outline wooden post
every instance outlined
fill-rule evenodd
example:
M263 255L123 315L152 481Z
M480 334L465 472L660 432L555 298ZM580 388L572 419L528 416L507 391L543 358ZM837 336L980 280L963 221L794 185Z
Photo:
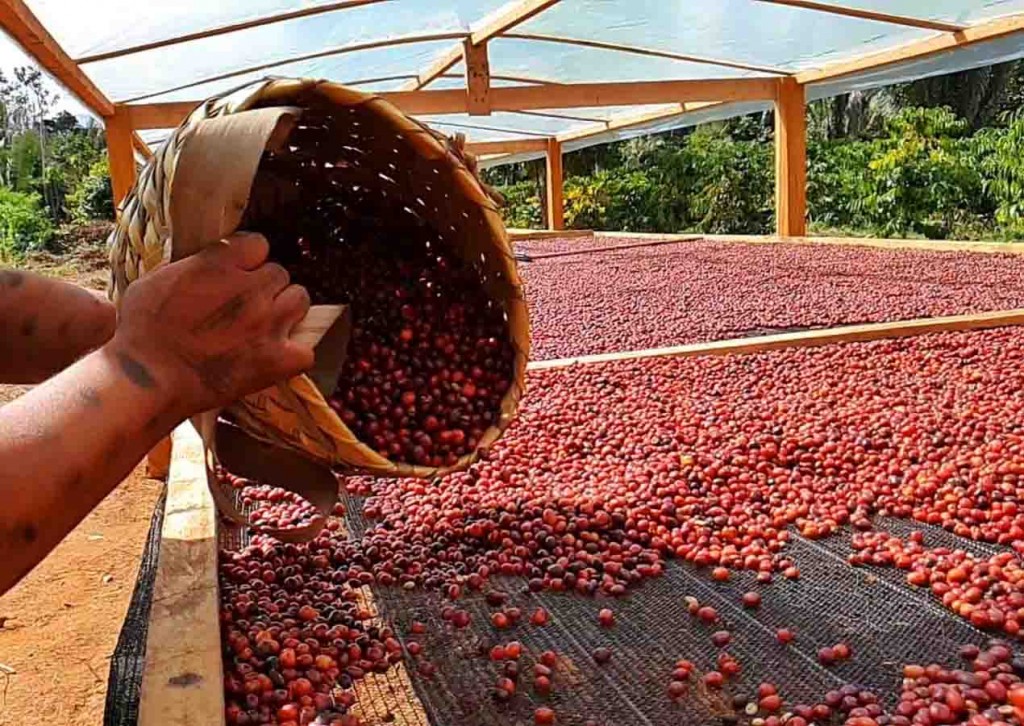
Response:
M119 210L125 198L133 187L136 177L136 167L134 157L131 120L129 111L124 106L116 105L113 114L105 118L108 153L115 208Z
M546 203L548 229L555 230L564 230L563 181L562 158L561 144L556 138L550 138L547 143L546 162Z
M775 103L776 204L777 232L781 238L806 236L807 205L806 200L806 113L805 87L791 78L785 78L778 81L778 97Z
M473 45L469 38L464 43L464 54L468 97L467 108L469 115L490 115L490 74L487 44Z

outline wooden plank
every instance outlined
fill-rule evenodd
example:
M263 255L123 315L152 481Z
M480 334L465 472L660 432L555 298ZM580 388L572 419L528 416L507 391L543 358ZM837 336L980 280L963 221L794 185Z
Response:
M998 39L1024 31L1024 12L976 25L955 33L947 33L892 49L859 57L853 60L831 64L819 69L803 72L796 75L797 81L803 84L817 83L837 79L849 75L897 64L916 60L940 53Z
M576 229L568 230L546 230L524 229L509 228L507 231L509 239L514 242L519 241L541 240L554 239L567 239L589 237L594 235L593 230L580 230Z
M151 478L163 480L167 478L169 474L172 455L172 442L171 437L166 437L151 450L147 456L146 460L147 468L147 476Z
M153 152L145 141L141 138L137 132L132 131L132 142L134 150L139 153L144 160L147 161L152 158Z
M806 146L806 112L805 87L791 79L781 79L779 83L779 97L775 105L776 212L777 233L782 238L805 235L807 212L806 191L807 157Z
M544 138L531 138L503 141L481 142L470 143L466 145L467 150L477 155L516 153L539 151L547 151L548 141Z
M474 44L478 44L500 35L530 19L559 3L561 0L519 0L519 1L494 17L485 21L473 32L471 37Z
M493 17L485 18L469 38L471 44L480 45L503 32L531 18L557 3L561 0L520 0L510 5L500 7ZM451 47L416 74L415 78L401 88L400 91L415 91L425 87L451 69L463 58L464 48L460 43Z
M22 0L0 0L0 25L8 34L15 41L62 85L86 106L98 115L105 117L113 114L113 104L80 69L50 34Z
M315 6L230 24L209 28L199 31L101 53L97 53L79 57L75 61L80 64L102 61L160 48L282 22L383 2L388 0L342 0L338 2Z
M775 67L749 64L725 59L711 58L637 46L585 39L544 34L515 32L503 34L502 38L516 39L565 44L669 59L777 75L791 75L788 71Z
M470 40L465 39L463 52L466 65L467 109L471 116L490 115L490 69L486 42L475 46Z
M617 361L669 357L715 356L754 353L787 348L821 346L830 344L907 337L937 332L979 330L1024 324L1024 308L976 314L933 318L915 319L897 322L857 325L774 335L736 339L619 353L592 355L544 361L533 361L528 364L528 370L544 370Z
M805 9L825 13L885 23L894 24L922 29L951 33L963 30L965 26L922 18L891 14L872 10L844 6L813 0L756 0L759 2Z
M224 724L224 711L217 575L218 544L215 506L209 493L202 441L192 425L186 422L173 432L173 450L162 531L149 620L138 720L139 726L183 726Z
M132 122L130 114L123 106L116 106L113 113L105 119L107 147L115 208L119 207L134 186L136 178L136 166L134 156L132 134Z
M985 242L889 238L827 237L797 237L784 239L774 236L746 235L706 235L690 233L680 234L638 233L632 232L595 231L593 236L613 238L631 238L642 237L646 239L674 242L704 240L727 243L857 246L885 249L902 249L922 251L964 252L984 254L1024 254L1024 242Z
M564 188L561 144L554 138L548 140L546 155L546 173L545 177L547 222L549 230L564 230L564 200L563 196Z
M666 120L699 110L718 105L718 102L698 102L683 104L679 103L673 104L669 107L640 113L627 113L613 116L609 121L596 123L590 126L561 134L556 137L561 143L592 137L609 131L629 128L659 121Z
M601 83L500 87L491 87L491 111L514 111L547 109L711 101L775 101L778 80L774 78L748 78L744 79L705 79L624 83ZM441 114L464 113L468 107L467 92L463 89L384 92L377 95L394 104L408 114ZM133 127L137 129L174 128L202 101L195 101L130 105Z

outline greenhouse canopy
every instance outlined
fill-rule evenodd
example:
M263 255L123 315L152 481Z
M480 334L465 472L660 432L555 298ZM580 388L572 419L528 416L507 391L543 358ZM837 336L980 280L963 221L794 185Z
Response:
M121 200L135 179L135 153L144 156L203 99L267 76L324 78L380 95L444 133L466 137L469 148L490 164L547 157L549 226L561 224L561 156L564 151L776 107L778 233L784 236L805 234L805 103L815 99L1024 57L1024 0L493 0L181 0L154 4L132 0L0 0L3 28L71 92L106 121L116 196Z

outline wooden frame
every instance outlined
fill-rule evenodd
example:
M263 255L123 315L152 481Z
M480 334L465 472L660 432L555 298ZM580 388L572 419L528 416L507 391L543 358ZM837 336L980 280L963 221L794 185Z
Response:
M777 68L747 64L729 60L710 58L636 46L599 41L542 34L512 32L503 34L500 38L529 40L578 46L683 61L701 64L711 65L780 76L791 75L787 72Z
M125 106L114 106L114 112L105 119L107 144L114 203L118 210L135 183L136 177L136 166L134 156L133 129L131 115Z
M23 0L0 0L0 24L14 40L60 83L99 116L106 117L113 113L113 104L90 80L60 46L39 21Z
M465 148L472 153L479 156L483 155L504 154L545 151L548 147L548 138L532 138L530 139L519 139L507 141L499 141L468 143Z
M806 127L806 106L805 87L792 79L783 79L780 83L778 100L775 105L775 110L776 210L777 233L781 237L804 236L807 230L806 176L807 172Z
M815 347L836 343L865 341L905 337L938 332L980 330L1024 324L1024 309L932 318L915 319L893 322L845 326L783 334L726 340L628 352L582 356L571 358L529 362L527 370L546 370L581 365L665 357L688 357L745 354L797 347Z
M811 0L757 0L758 2L800 8L819 12L871 21L894 24L939 32L954 33L963 30L964 26L921 18L891 14Z
M741 101L772 101L776 99L778 78L742 78L729 80L709 79L623 83L601 83L499 87L489 88L491 111L513 111L599 106L639 105L680 102ZM463 89L445 90L401 91L376 94L410 114L438 114L465 113L468 109L468 93ZM201 101L190 101L128 105L134 129L175 128Z
M468 37L464 42L463 54L465 59L466 68L467 110L471 116L490 115L490 72L487 48L486 42L474 45Z
M518 0L520 1L491 18L484 21L479 28L469 36L470 45L480 45L557 4L561 0ZM463 58L464 46L454 45L417 74L416 78L402 88L401 91L413 91L420 90L455 66Z
M191 424L187 421L174 431L164 517L150 610L139 707L138 726L185 726L223 723L223 665L220 652L219 598L217 578L218 550L216 512L208 487L203 442Z
M547 226L549 230L564 230L564 201L563 194L564 190L561 143L556 139L552 138L547 140L545 185Z

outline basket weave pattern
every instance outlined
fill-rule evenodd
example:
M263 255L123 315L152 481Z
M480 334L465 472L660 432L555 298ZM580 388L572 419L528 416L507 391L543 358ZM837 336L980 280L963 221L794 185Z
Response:
M261 108L296 107L308 116L329 113L339 127L352 126L342 148L359 147L360 180L369 172L388 180L380 193L396 195L395 203L418 204L431 225L463 260L478 267L489 295L504 306L515 351L514 379L502 402L499 419L483 436L476 452L464 456L453 466L442 469L393 463L358 441L333 411L310 380L302 375L283 385L253 394L229 407L228 413L256 438L297 450L312 458L345 470L389 476L433 476L471 465L480 450L490 446L511 421L522 393L529 348L528 321L522 286L493 194L478 178L474 157L463 152L463 138L449 139L408 118L384 100L324 81L275 79L263 81L203 102L169 137L140 175L135 188L126 200L109 243L111 273L109 291L111 299L118 302L128 286L142 276L183 255L175 246L171 212L174 183L183 144L208 120ZM324 149L324 155L336 153L337 149Z

